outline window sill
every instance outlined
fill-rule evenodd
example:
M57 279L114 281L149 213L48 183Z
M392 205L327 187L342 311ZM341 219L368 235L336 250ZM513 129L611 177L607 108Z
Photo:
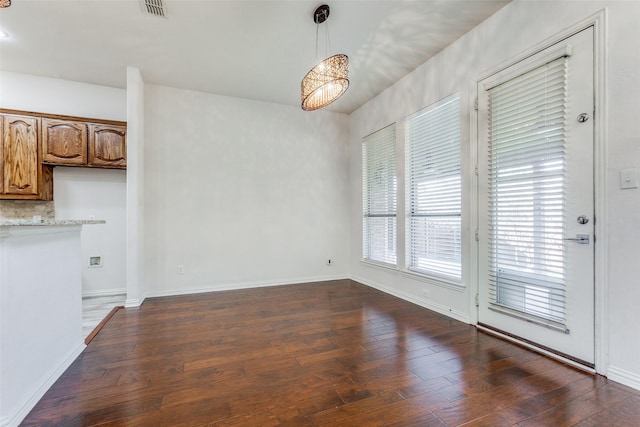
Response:
M361 263L366 266L376 268L389 273L393 273L398 274L399 270L397 266L388 264L380 263L364 259L361 259Z
M402 270L401 272L402 276L412 279L417 280L431 284L437 286L461 292L465 290L467 286L461 282L439 276L432 276L409 270Z

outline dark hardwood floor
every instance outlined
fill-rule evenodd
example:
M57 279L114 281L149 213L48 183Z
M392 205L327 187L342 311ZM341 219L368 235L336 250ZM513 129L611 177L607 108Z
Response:
M640 426L640 392L597 376L593 376L481 332L475 328L359 284L346 280L340 281L149 299L138 309L120 309L24 420L25 426L176 426L180 425L243 426L512 426Z

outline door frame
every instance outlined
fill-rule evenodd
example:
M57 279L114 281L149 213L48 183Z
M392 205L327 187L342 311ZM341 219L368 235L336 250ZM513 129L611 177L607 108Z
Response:
M476 109L478 96L478 86L479 82L575 34L592 26L594 30L594 179L594 313L595 318L594 331L594 350L595 372L606 375L608 360L608 288L606 279L608 274L607 233L607 156L606 140L608 125L606 95L606 34L607 10L603 9L517 55L480 74L470 84L470 160L476 171L472 175L470 197L470 205L476 211L471 217L471 229L477 234L479 229L478 192L478 113ZM479 262L479 242L474 238L471 246L470 269L474 273L470 275L470 299L469 303L471 323L478 326ZM540 348L521 342L520 343L553 357L560 358L565 362L585 370L585 367ZM515 340L509 336L503 338Z

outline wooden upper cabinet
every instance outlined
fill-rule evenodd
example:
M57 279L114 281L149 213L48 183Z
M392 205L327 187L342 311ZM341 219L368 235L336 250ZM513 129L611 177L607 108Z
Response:
M109 124L89 124L89 153L88 163L90 166L126 169L126 126L121 126Z
M42 118L42 162L47 164L58 165L87 165L87 124L83 122L46 118Z
M29 200L53 200L53 167L57 165L86 167L126 169L126 122L48 114L0 108L0 199Z
M39 118L27 116L5 115L3 121L3 193L13 195L38 196L40 188L38 184L41 177L40 165L38 157L38 132Z
M80 120L68 120L63 118L43 117L42 122L42 163L50 165L82 166L126 169L126 126L113 123L96 123Z

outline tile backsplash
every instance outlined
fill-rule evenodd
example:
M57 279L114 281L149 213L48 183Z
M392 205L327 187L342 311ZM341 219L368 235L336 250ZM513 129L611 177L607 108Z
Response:
M55 220L55 212L54 201L40 201L18 200L0 200L0 220L15 220L19 219L24 220L31 220L35 216L39 216L44 220Z

